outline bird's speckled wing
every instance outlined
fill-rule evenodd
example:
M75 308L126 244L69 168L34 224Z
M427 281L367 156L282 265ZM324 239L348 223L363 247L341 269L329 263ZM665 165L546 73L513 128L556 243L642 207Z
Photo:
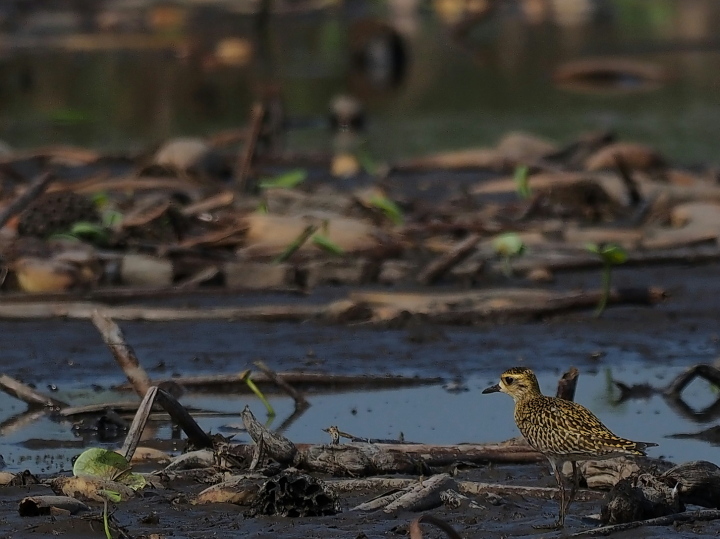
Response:
M605 427L593 413L577 403L552 397L540 396L517 404L515 411L515 420L518 427L531 446L543 453L560 457L565 456L572 459L587 458L600 458L623 454L632 455L642 455L645 444L635 442L618 437Z

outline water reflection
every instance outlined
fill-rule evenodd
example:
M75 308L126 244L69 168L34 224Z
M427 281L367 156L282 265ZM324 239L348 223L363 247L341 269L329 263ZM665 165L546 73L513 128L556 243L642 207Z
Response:
M363 101L370 114L368 139L377 158L393 158L443 149L491 144L510 129L524 129L563 140L584 129L617 129L623 137L648 141L670 156L687 161L712 159L720 109L715 95L720 84L720 50L713 34L720 20L720 6L716 1L642 0L521 0L509 2L437 0L428 14L417 0L389 0L387 4L354 3L313 5L310 12L278 3L280 13L227 12L209 3L198 8L157 6L145 14L97 7L77 17L29 17L0 37L3 54L0 64L0 138L17 147L63 142L106 148L133 148L176 135L202 135L245 124L251 104L268 88L276 89L290 117L326 117L332 97L346 92ZM673 76L668 84L642 96L576 96L554 87L551 75L562 62L604 55L621 56L652 63ZM326 149L330 139L317 129L294 130L286 141L292 150ZM97 34L80 34L91 27Z

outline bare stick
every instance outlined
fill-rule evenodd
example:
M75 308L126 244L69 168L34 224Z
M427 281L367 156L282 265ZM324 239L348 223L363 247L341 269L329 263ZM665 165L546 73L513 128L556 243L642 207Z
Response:
M263 119L265 114L265 109L263 103L256 103L252 108L251 113L249 135L238 157L238 161L235 175L238 190L241 192L245 191L247 179L250 173L252 162L257 144L258 139L261 133Z
M301 393L296 390L288 383L262 361L258 360L253 363L259 369L274 383L281 389L287 393L295 402L296 409L299 408L303 409L309 407L310 404Z
M676 513L650 519L599 527L572 534L570 537L589 536L606 536L613 533L645 526L662 526L671 525L676 522L688 522L707 521L720 519L720 510L699 510L690 512Z
M118 325L114 323L112 319L101 314L97 311L94 311L91 318L94 324L101 334L105 343L110 349L117 362L121 367L136 393L143 399L152 385L149 377L140 364L136 355L132 347L126 343L124 335Z
M480 234L470 234L468 237L454 246L448 251L427 265L420 273L417 278L418 282L425 284L431 284L439 279L469 255L481 238Z
M3 374L0 377L0 389L10 395L23 401L33 408L39 406L60 409L67 407L68 404L41 393L13 378Z
M7 207L0 213L0 229L15 215L20 212L41 194L42 194L55 177L49 173L43 173L34 180L23 193L19 196Z
M565 400L573 401L574 399L579 371L576 367L571 367L561 378L558 383L556 396Z
M451 525L445 521L430 514L425 514L413 520L409 526L409 531L410 539L423 539L420 523L425 523L430 524L442 530L451 539L461 539L461 537Z

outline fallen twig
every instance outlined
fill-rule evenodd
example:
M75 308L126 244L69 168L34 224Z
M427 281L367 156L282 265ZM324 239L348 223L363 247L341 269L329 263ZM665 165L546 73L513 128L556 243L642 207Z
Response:
M720 519L720 510L700 510L696 511L677 513L645 520L631 522L600 527L572 534L570 537L591 536L606 536L618 532L646 526L664 526L673 524L676 522L687 522L708 521Z
M420 516L411 522L409 526L409 531L410 539L422 539L423 535L420 527L420 523L425 523L433 525L445 532L450 539L461 539L461 536L457 532L450 524L439 518L428 514Z
M59 409L66 408L68 404L47 395L43 394L15 379L3 374L0 377L0 389L12 396L21 400L34 408L38 406Z
M112 319L96 311L91 316L93 323L100 332L106 345L109 347L114 357L123 370L128 380L132 385L135 391L139 396L144 398L151 386L150 378L140 364L136 355L132 347L126 342L123 334L118 325L114 323Z
M47 173L43 173L34 180L32 182L25 191L0 213L0 229L14 216L20 212L34 200L45 191L54 178L53 174Z
M265 113L265 106L261 103L257 103L251 108L250 125L245 143L238 156L235 174L236 184L239 192L244 192L246 188L247 178L249 177L258 139L261 133L263 120Z
M310 404L300 392L299 392L274 371L267 366L263 361L259 360L254 362L254 365L258 367L267 377L281 389L287 393L295 402L296 409L299 408L307 408Z
M431 284L439 279L469 255L482 237L478 234L470 234L468 237L455 245L448 251L427 265L420 273L417 278L418 282L425 284Z

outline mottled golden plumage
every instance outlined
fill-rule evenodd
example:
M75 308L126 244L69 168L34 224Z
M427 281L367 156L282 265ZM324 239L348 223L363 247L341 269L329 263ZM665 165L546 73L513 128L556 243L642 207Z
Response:
M578 480L576 462L582 460L610 458L617 456L645 456L644 449L658 444L631 441L617 436L604 426L594 414L580 404L555 397L542 396L536 376L530 369L523 367L514 367L501 374L500 383L486 389L482 393L503 392L509 394L515 401L514 417L519 430L532 447L546 456L549 460L557 481L561 496L560 516L556 526L561 528L564 524L565 513L576 493ZM567 501L561 471L563 461L571 461L573 469L573 485Z

